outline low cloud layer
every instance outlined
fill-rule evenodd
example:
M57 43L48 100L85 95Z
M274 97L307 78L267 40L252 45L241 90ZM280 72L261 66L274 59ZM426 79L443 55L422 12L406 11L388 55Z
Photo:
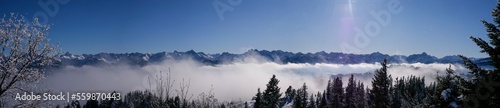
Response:
M260 61L256 59L249 58L248 60L230 64L211 66L202 65L191 60L187 60L174 62L165 62L157 64L153 64L142 67L136 67L125 65L101 66L89 66L75 67L69 66L54 70L42 82L41 86L53 89L54 91L73 92L112 91L116 90L125 93L134 90L143 90L151 88L155 88L154 80L156 76L163 75L165 79L167 74L170 69L171 80L175 80L173 89L177 91L184 78L185 83L190 82L190 88L188 94L193 95L193 99L203 92L207 93L213 87L216 98L222 101L243 100L243 101L250 100L253 95L257 92L257 88L265 89L267 83L274 73L280 81L279 85L283 92L290 85L295 88L301 87L304 82L309 87L309 91L314 93L324 90L331 75L344 74L343 80L345 85L347 80L347 76L352 73L357 74L372 72L381 67L380 64L354 64L350 65L334 64L279 64L272 62ZM416 63L414 64L391 64L388 70L393 78L411 75L421 76L425 76L427 84L434 80L437 71L444 73L446 68L450 67L458 72L467 72L465 68L459 65L447 64L424 64ZM371 76L357 75L356 79L364 82L365 86L371 86ZM171 94L177 94L175 91Z

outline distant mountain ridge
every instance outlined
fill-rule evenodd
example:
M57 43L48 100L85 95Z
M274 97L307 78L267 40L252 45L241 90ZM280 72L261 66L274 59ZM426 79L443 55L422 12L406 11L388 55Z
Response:
M143 66L150 64L158 63L166 60L169 61L177 61L190 59L206 65L215 65L232 63L240 61L244 61L248 57L258 57L267 61L283 64L292 63L308 63L312 64L319 63L344 64L374 63L383 61L383 59L388 59L388 63L422 63L426 64L435 63L454 63L462 64L463 62L461 58L455 55L453 56L447 56L440 58L430 55L424 52L420 54L413 54L408 56L402 55L390 55L377 52L369 54L355 54L336 52L332 52L328 53L323 51L314 53L300 53L302 52L295 53L278 50L274 50L272 51L251 49L244 53L240 54L234 54L225 52L216 54L208 54L191 50L184 52L180 52L176 51L172 52L146 53L109 53L89 54L75 55L68 53L68 52L60 56L59 66L66 65L81 66L86 65L109 64L114 64L123 63L138 66ZM491 59L487 58L472 58L470 59L481 65L488 65Z

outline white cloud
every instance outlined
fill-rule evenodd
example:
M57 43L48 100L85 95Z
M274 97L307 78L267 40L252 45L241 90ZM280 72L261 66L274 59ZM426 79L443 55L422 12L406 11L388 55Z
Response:
M330 75L343 74L372 72L381 67L379 64L354 64L350 65L330 64L279 64L272 62L264 62L257 60L248 60L254 62L242 62L213 66L205 66L191 60L185 60L176 62L166 62L158 64L153 64L142 67L133 67L125 65L103 66L90 66L76 67L68 66L53 72L43 81L43 85L56 90L65 91L87 91L91 90L108 91L117 90L123 92L128 92L132 90L150 88L150 85L155 85L148 82L148 75L151 79L162 71L164 76L171 69L171 78L175 80L174 89L179 89L179 84L184 77L186 82L190 80L190 87L189 94L194 94L193 98L203 92L208 92L213 84L216 98L223 101L238 100L250 100L255 94L259 86L263 92L267 83L274 73L280 81L279 85L283 92L290 85L295 88L301 87L304 82L309 86L309 92L323 91ZM392 64L388 71L394 77L407 76L411 74L418 76L425 76L427 82L433 81L438 69L442 74L446 68L450 66L449 64L423 64L418 63L414 64L400 64L398 65ZM356 76L357 80L364 82L365 86L370 85L371 77ZM451 68L462 73L467 70L459 65L451 65ZM344 85L347 81L347 77L343 77Z

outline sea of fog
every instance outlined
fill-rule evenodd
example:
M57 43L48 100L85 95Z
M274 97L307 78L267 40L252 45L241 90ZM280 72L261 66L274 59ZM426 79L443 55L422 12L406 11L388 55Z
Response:
M106 92L117 91L124 93L135 90L156 89L155 79L162 76L165 82L169 75L173 84L171 96L179 93L181 83L189 84L189 89L188 93L191 99L195 99L201 93L206 93L213 89L214 96L221 101L236 101L241 100L245 101L250 100L255 95L258 87L263 91L273 74L280 80L279 85L283 93L289 85L295 88L301 87L303 83L307 84L309 93L315 93L325 89L330 76L335 75L342 75L345 87L349 75L354 74L356 79L364 83L366 87L371 87L372 74L375 70L381 68L381 64L351 64L347 65L339 64L296 64L292 63L288 64L281 64L249 58L245 61L228 64L212 66L203 65L192 60L174 61L167 61L160 63L147 65L142 67L131 66L127 65L114 65L92 66L85 65L81 67L68 66L53 70L41 82L39 87L48 88L55 92L59 91L64 92L83 92L102 91ZM389 64L388 72L393 78L412 75L425 77L426 83L428 84L433 81L438 74L444 74L446 68L450 68L457 72L464 73L469 71L462 66L457 64L428 64L414 63L412 64Z

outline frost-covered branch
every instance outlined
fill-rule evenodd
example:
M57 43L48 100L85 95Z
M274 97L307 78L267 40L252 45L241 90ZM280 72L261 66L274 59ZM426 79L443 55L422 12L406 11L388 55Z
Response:
M0 20L0 91L0 97L7 97L18 91L23 91L30 90L33 86L30 85L37 82L44 77L42 67L53 64L52 63L60 53L56 50L57 46L49 44L49 39L46 38L50 27L49 25L41 25L36 18L31 22L27 22L22 15L14 14L12 13L8 18L5 14Z

